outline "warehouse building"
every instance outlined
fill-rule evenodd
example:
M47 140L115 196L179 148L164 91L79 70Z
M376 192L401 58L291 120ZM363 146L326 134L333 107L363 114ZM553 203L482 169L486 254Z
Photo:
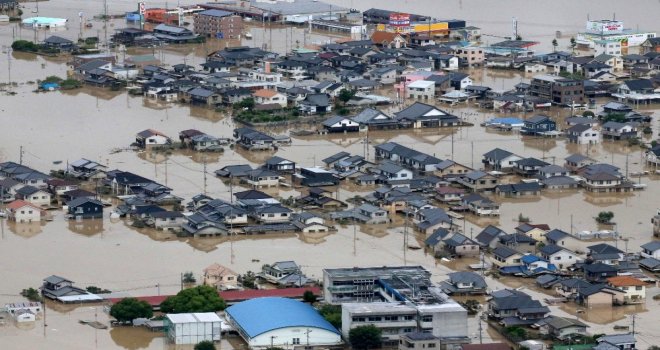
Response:
M225 311L228 322L237 330L239 334L247 343L250 348L264 348L273 347L292 348L299 345L308 346L329 346L341 344L341 333L328 322L310 305L292 299L273 297L267 298L258 298L242 302L227 308Z
M221 338L221 332L222 330L220 317L216 313L211 312L207 313L196 313L166 314L164 325L169 342L176 344L196 344L202 341L208 341L219 342Z

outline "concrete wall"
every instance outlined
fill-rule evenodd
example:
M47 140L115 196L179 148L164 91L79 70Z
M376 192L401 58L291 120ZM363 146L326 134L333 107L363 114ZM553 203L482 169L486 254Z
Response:
M302 345L307 345L309 335L309 345L329 345L341 343L341 338L339 334L323 329L312 327L287 327L263 333L249 340L249 347L270 347L272 342L273 346L287 348L292 347L296 341Z
M467 321L467 311L459 306L434 313L432 322L433 328L432 335L439 337L464 337L468 336Z

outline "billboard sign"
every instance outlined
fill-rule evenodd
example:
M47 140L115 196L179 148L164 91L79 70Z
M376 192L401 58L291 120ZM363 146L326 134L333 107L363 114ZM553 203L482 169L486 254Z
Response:
M391 13L389 17L389 24L390 26L401 27L409 26L410 24L410 14L402 13Z
M139 14L144 16L145 12L146 7L144 2L140 2L139 4L138 2Z
M617 34L622 33L623 29L623 22L621 21L600 20L596 21L587 21L587 32L597 34Z

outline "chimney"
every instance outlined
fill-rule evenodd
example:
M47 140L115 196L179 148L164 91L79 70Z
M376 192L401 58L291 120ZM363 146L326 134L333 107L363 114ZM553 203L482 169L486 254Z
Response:
M265 73L271 73L271 63L268 61L266 61L265 64Z

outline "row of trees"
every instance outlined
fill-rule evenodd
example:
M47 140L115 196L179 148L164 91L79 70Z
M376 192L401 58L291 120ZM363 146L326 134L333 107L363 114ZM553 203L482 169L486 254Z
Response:
M208 286L198 286L196 287L182 290L177 295L167 298L160 306L163 313L214 312L226 309L226 303L218 294L215 288ZM122 323L129 323L138 318L149 318L153 317L153 312L152 307L149 303L132 298L125 298L111 307L110 311L110 315Z

